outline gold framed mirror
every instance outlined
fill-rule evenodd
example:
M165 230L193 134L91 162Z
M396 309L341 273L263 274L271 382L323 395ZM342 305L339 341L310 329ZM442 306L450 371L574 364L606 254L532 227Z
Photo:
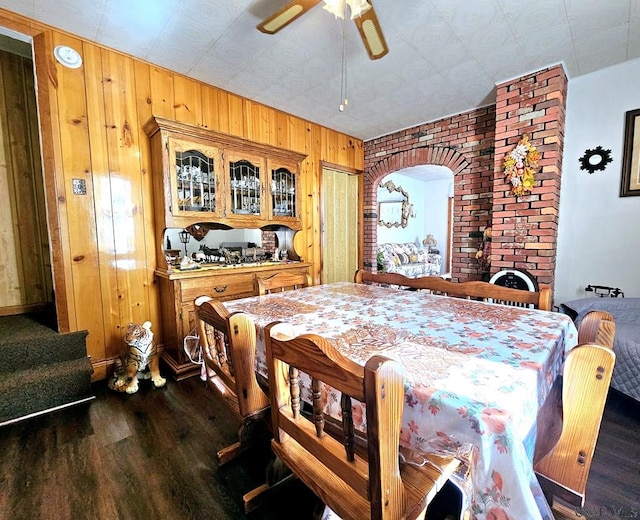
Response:
M398 227L406 228L409 220L413 213L407 192L401 187L395 185L392 181L388 181L378 186L378 225L389 228Z

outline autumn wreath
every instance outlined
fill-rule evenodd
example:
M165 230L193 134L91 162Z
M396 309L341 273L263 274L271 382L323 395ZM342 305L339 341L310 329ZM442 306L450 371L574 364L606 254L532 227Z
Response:
M505 155L504 164L504 170L506 181L511 184L511 189L514 195L521 196L531 191L535 183L535 174L538 169L538 162L540 158L540 154L535 147L529 141L529 137L525 134L520 140L514 149Z

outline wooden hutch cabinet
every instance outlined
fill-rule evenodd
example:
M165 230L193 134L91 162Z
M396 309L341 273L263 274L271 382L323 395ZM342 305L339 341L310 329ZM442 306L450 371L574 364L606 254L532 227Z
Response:
M143 126L151 142L156 226L177 228L205 222L213 222L231 228L259 228L281 224L293 230L300 230L299 178L300 164L306 155L268 145L253 142L191 125L154 117Z
M254 279L255 275L266 276L285 270L308 273L310 264L302 261L293 248L293 235L301 228L299 182L300 164L305 155L154 116L143 126L151 144L155 226L158 244L155 277L160 289L162 318L162 358L178 380L199 373L200 367L190 362L183 350L183 339L195 326L194 298L203 294L225 301L254 295ZM163 236L166 228L188 228L195 225L221 229L266 229L274 231L282 243L278 246L287 250L289 261L275 261L227 266L204 266L200 269L185 271L168 264L163 246Z

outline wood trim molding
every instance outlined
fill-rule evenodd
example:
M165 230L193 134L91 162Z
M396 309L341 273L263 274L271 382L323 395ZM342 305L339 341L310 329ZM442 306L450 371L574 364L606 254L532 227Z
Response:
M223 148L230 148L239 149L248 152L293 161L300 164L307 156L297 152L267 144L251 141L232 135L219 132L198 126L154 116L143 125L143 128L149 137L161 130L178 134L183 138L189 138L197 140L202 140L210 144Z

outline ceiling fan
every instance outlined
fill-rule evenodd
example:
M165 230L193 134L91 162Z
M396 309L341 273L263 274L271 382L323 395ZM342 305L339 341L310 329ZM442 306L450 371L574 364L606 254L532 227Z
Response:
M324 8L337 17L344 18L345 10L345 1L351 13L351 19L355 22L369 57L373 60L381 58L388 53L388 48L374 9L370 2L366 0L292 0L288 4L260 23L257 27L260 31L269 34L274 34L279 31L317 5L324 1Z

